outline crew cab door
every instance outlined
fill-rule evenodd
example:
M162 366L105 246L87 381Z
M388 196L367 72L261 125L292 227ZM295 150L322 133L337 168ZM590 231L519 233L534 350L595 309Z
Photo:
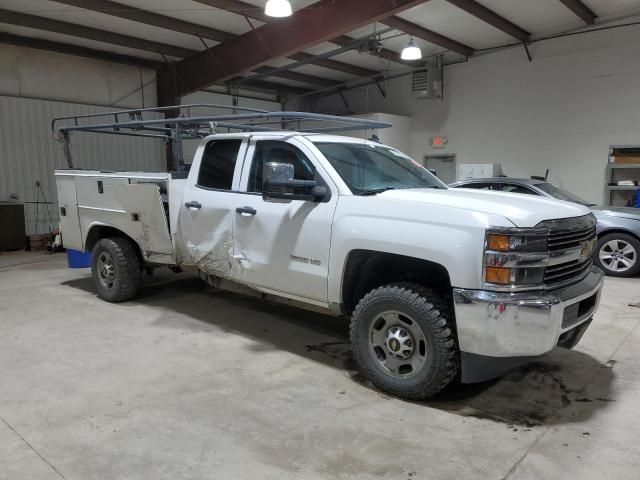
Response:
M234 195L234 276L241 282L262 290L320 302L327 302L327 290L331 226L338 199L337 190L330 178L318 163L313 161L313 155L304 143L294 138L288 140L266 137L252 137L243 167L240 189L243 195ZM264 199L262 195L262 181L263 165L268 162L293 163L296 180L315 180L328 188L328 194L320 201Z
M233 249L232 232L235 209L234 192L239 184L242 159L246 150L247 140L240 137L227 136L220 138L213 138L198 147L184 190L179 213L176 244L182 264L195 266L209 274L224 278L230 278Z

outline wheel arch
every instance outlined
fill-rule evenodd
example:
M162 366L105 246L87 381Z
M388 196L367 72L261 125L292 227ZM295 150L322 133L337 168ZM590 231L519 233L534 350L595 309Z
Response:
M616 233L629 235L635 238L640 241L640 235L632 230L619 227L613 227L597 232L597 238L600 239L605 236L610 234L614 234Z
M415 282L442 293L450 302L451 294L451 282L448 270L442 264L424 259L392 253L372 250L357 249L349 252L346 261L342 277L341 294L341 306L343 314L348 315L352 312L360 299L368 292L383 285L396 282Z
M118 228L106 224L96 223L91 225L87 233L84 245L84 252L91 252L99 240L109 237L115 237L126 238L133 244L141 262L144 263L144 259L139 245L133 238Z

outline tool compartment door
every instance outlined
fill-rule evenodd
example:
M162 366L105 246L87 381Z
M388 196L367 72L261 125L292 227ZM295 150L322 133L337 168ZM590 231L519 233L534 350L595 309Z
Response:
M110 195L120 203L122 210L129 214L122 220L128 228L124 231L135 240L139 245L143 255L147 259L153 261L155 256L173 255L174 251L168 224L167 215L161 199L159 187L153 183L140 183L142 184L104 185L105 194Z
M84 247L80 226L77 201L75 178L72 176L67 176L57 175L56 178L61 234L64 246L67 248L83 251Z

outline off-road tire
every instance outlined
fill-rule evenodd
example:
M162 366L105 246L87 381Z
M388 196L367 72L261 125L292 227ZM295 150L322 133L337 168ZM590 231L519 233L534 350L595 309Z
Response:
M454 325L454 316L449 302L436 292L420 285L409 283L396 283L377 288L366 294L360 301L353 312L350 330L350 337L354 358L363 376L381 390L403 398L419 400L433 396L447 386L456 377L459 370L459 354ZM426 345L426 360L423 366L408 378L397 378L384 368L377 359L370 333L372 322L376 322L381 314L390 310L397 311L405 314L415 321L423 332Z
M638 275L640 272L640 240L632 235L617 232L607 234L598 239L597 245L595 249L593 257L594 263L604 271L606 275L620 277L626 277ZM615 240L620 240L635 249L635 263L629 269L622 271L616 271L609 268L600 260L600 252L608 243Z
M99 240L95 245L92 254L92 276L99 297L108 302L117 303L127 301L135 296L141 284L142 278L142 267L136 244L126 238L120 237L109 237ZM111 257L115 277L111 289L101 283L99 268L100 260L103 253Z

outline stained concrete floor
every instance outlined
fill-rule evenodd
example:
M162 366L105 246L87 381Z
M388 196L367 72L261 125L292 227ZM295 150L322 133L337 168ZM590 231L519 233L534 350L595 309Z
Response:
M149 278L139 299L117 306L100 301L94 293L89 271L67 269L64 255L14 253L0 255L0 479L287 479L291 478L488 479L640 479L640 328L640 310L627 304L640 301L640 279L607 279L602 304L593 324L575 351L556 351L498 381L450 390L432 401L417 403L392 398L366 385L353 369L343 321L210 289L194 277L167 273Z

